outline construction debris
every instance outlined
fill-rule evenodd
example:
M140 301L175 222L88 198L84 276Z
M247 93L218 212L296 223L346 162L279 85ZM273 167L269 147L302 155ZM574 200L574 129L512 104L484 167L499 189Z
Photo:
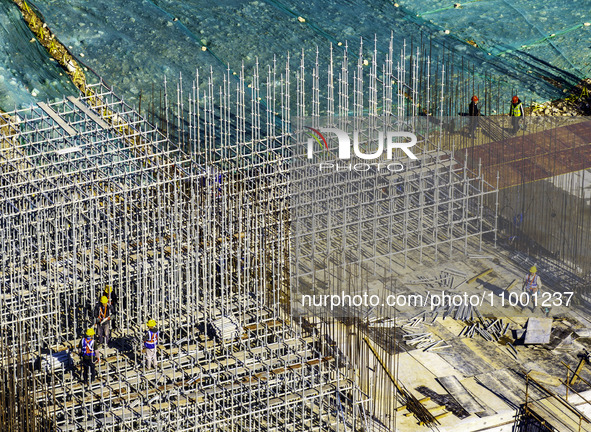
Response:
M460 336L472 338L476 334L480 335L483 338L488 341L494 341L498 342L506 334L509 329L510 325L509 323L504 323L502 319L485 319L480 315L479 320L465 326L460 333Z
M40 357L41 365L41 369L42 369L48 372L63 371L67 370L73 366L74 362L68 350L61 351L48 354L42 354Z
M409 320L409 324L403 325L402 329L408 333L403 335L403 339L408 346L411 346L417 349L421 349L426 352L452 347L450 345L444 344L444 341L438 338L431 332L412 332L423 320L422 316L421 318L414 318Z
M491 273L493 270L494 269L490 268L486 270L471 278L466 282L469 284L475 282L477 279L482 278L487 275Z
M218 338L223 341L231 341L241 336L242 332L240 325L235 319L227 316L223 316L213 321L212 322L212 326Z

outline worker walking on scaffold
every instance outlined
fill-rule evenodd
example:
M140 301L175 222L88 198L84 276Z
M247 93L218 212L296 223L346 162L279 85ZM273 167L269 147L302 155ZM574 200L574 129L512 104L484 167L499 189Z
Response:
M537 266L532 266L529 271L529 272L524 278L522 288L523 291L529 293L528 305L534 313L536 305L536 303L541 304L542 302L542 298L540 295L542 287L542 283L540 278L537 272ZM542 307L542 309L547 316L549 313L549 307ZM522 304L522 311L524 307Z
M111 330L115 328L116 320L116 316L118 309L118 296L111 285L105 285L105 290L104 288L103 296L107 297L109 306L111 306L111 310L112 314L110 322Z
M92 327L86 330L86 337L82 338L79 345L80 352L79 353L81 358L83 371L83 379L84 385L88 385L89 373L90 375L91 382L95 380L96 376L96 370L95 361L99 361L100 357L98 351L96 350L94 338L95 331Z
M114 291L112 286L110 285L105 285L105 287L103 295L107 297L108 301L108 304L112 306L114 314L117 309L118 301L118 296Z
M157 361L156 354L158 342L158 338L159 334L156 325L156 320L150 319L147 323L148 330L145 332L143 340L144 342L145 356L146 368L149 369L157 366Z
M98 342L102 344L108 345L110 340L110 324L112 313L112 306L110 305L106 296L102 296L99 303L96 306L94 311L95 325L97 328L97 334Z

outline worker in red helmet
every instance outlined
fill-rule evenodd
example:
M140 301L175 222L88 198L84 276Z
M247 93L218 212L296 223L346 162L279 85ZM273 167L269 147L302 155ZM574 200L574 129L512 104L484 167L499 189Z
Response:
M472 96L471 102L469 105L469 128L470 136L473 140L475 137L475 133L478 126L478 116L480 116L480 110L478 106L479 99L476 95Z
M513 96L509 114L511 118L512 124L512 133L515 134L519 131L521 119L524 117L524 112L523 105L518 96Z

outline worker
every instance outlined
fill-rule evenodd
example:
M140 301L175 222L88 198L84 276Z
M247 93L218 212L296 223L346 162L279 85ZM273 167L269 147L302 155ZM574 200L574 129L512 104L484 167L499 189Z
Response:
M478 126L478 120L479 122L478 116L480 116L480 110L478 106L479 98L474 94L469 105L469 126L470 136L472 139L475 138L475 133Z
M102 294L108 298L108 304L112 306L113 311L113 315L117 309L118 302L118 298L117 294L113 291L113 287L110 285L106 285L105 287L104 294Z
M103 295L107 297L108 303L111 307L111 321L110 319L111 330L115 328L118 302L118 295L114 291L112 285L106 285Z
M156 367L156 350L158 343L158 331L156 327L156 320L150 319L147 323L148 330L145 333L143 338L146 357L145 356L146 364L146 368Z
M512 124L512 133L515 134L519 131L520 127L520 121L524 116L524 112L523 105L518 97L519 96L513 96L509 114L511 118Z
M522 288L523 291L529 294L529 299L528 304L533 313L535 311L536 303L541 304L542 302L541 296L539 294L542 288L542 284L540 278L537 274L537 269L535 265L529 269L529 273L524 277ZM549 312L549 308L543 308L547 316ZM533 297L535 293L537 296ZM523 304L522 309L523 311Z
M94 314L95 320L95 325L97 329L98 342L102 344L108 345L110 338L110 324L112 312L112 307L109 305L107 296L101 296L100 301L95 308Z
M86 330L86 337L82 338L79 345L80 355L82 361L84 385L88 385L89 371L91 376L91 382L95 380L96 376L96 371L95 362L100 360L99 354L95 347L95 343L94 339L95 331L92 327Z

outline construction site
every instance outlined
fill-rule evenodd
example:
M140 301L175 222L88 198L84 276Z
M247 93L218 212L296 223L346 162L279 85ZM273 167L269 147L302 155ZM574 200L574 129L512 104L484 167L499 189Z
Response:
M591 324L588 288L591 280L591 121L585 117L524 117L519 133L512 133L509 117L491 114L505 112L502 77L470 73L453 58L431 59L428 44L397 43L392 37L384 59L373 49L346 50L326 63L302 53L284 64L256 65L253 74L205 71L164 84L163 100L144 102L144 110L128 105L98 77L81 79L80 94L0 115L0 426L7 431L447 431L591 431ZM83 385L79 342L94 323L93 309L108 285L118 296L110 343L98 345L97 379ZM416 137L411 156L401 145L367 165L364 159L340 160L335 130L355 132L355 151L370 155L387 130ZM152 318L160 329L156 369L145 368L142 336ZM465 104L477 91L488 107L471 138ZM524 298L523 279L534 265L543 284L539 299ZM377 301L344 301L344 297Z

